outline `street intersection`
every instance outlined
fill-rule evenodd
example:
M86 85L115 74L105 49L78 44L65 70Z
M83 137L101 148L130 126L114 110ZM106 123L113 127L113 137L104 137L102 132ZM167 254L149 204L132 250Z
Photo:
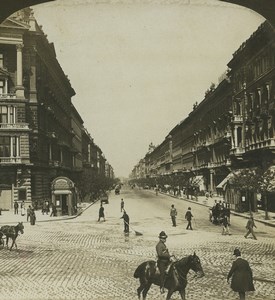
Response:
M189 273L186 294L187 299L198 299L229 300L238 299L238 295L232 291L225 279L232 263L234 247L239 247L242 252L242 256L249 261L254 274L255 292L247 294L247 299L268 300L275 300L274 282L275 274L274 262L275 250L275 228L258 223L256 233L258 240L244 239L246 219L232 215L231 236L221 235L221 227L213 225L208 219L208 208L163 195L157 195L148 191L123 188L120 196L111 194L109 204L104 205L106 222L97 222L98 217L99 203L95 203L83 212L79 217L52 222L38 222L33 226L24 221L25 233L17 238L18 249L10 251L5 248L0 250L0 295L1 299L51 300L82 299L100 299L104 300L115 299L137 299L136 289L139 285L138 280L133 278L133 274L136 268L141 262L156 258L155 246L158 240L158 233L163 230L168 234L167 245L171 253L180 258L195 253L200 257L205 274L203 278L194 278L194 273ZM121 218L120 203L122 197L125 202L125 209L130 217L130 235L123 234L123 222ZM193 231L187 231L184 216L185 212L190 204L195 217ZM173 202L178 210L177 227L173 227L169 215L170 207ZM148 294L148 299L165 299L165 295L160 295L158 287L152 286ZM174 294L172 299L180 299L179 294ZM137 236L136 231L143 234ZM37 211L38 221L40 216Z

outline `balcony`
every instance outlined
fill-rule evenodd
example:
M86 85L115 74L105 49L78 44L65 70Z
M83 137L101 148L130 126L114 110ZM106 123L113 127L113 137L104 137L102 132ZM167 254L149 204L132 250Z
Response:
M61 162L56 160L50 160L49 163L50 166L55 167L60 167L61 166Z
M243 122L243 116L239 115L234 115L233 117L233 121L234 123L238 123Z
M29 127L30 126L26 123L0 123L0 130L11 130L15 131L13 130L23 131L30 130Z
M207 168L215 168L217 166L216 163L212 162L208 162L207 164Z
M237 148L233 148L230 150L230 154L236 156L236 158L238 158L243 157L241 156L245 153L245 149L241 147L235 147Z
M0 94L0 100L1 100L4 99L2 100L16 99L16 94L12 93L8 93L6 94Z
M21 164L22 162L22 161L21 157L0 157L0 163L3 164Z
M275 142L274 138L270 138L265 140L256 142L249 144L246 148L247 151L251 151L259 149L275 149Z

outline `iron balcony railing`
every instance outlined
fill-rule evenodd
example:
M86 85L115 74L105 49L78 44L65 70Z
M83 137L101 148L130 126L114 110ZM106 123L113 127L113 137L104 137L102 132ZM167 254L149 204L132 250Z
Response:
M14 130L29 130L29 125L26 123L0 123L0 130L11 130L9 129Z
M11 163L15 164L22 163L22 161L21 157L0 157L0 163L3 164L13 164Z

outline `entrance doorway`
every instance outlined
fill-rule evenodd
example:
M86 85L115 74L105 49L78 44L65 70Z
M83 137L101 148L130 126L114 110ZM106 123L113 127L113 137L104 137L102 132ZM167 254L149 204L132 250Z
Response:
M64 194L59 196L61 196L61 207L62 215L68 215L68 195Z

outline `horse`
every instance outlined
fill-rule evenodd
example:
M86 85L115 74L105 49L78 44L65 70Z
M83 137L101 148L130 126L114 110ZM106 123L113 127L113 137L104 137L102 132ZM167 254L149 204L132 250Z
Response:
M24 232L24 226L22 222L20 222L15 226L11 226L7 225L3 226L0 228L0 233L2 239L3 235L7 236L6 237L6 245L8 250L8 241L10 237L12 240L12 244L10 248L10 251L15 244L15 246L17 250L16 238L18 237L19 231L22 235Z
M186 300L185 293L185 289L187 285L187 275L190 269L196 272L201 278L205 275L199 258L194 251L194 254L183 258L172 263L166 276L164 287L168 289L166 300L169 300L174 292L178 291L181 296L182 300ZM137 268L134 273L134 278L139 278L140 284L137 290L138 299L141 299L141 292L144 300L145 300L148 292L152 284L160 286L160 274L157 265L156 261L151 260L141 263Z

